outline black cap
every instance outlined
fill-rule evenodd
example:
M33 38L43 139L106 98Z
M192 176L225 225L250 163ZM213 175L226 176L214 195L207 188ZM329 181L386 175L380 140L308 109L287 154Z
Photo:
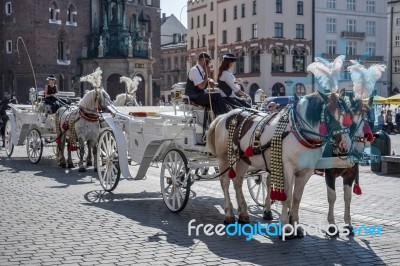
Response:
M206 52L201 52L198 57L198 59L203 59L210 60L212 59L210 55Z
M237 59L235 55L230 53L227 53L229 54L226 54L223 56L223 60L233 61L237 61Z
M53 75L49 75L46 80L56 80L55 76Z

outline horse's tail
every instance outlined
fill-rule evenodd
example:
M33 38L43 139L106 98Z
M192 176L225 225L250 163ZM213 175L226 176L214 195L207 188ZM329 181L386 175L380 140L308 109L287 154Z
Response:
M216 127L219 121L223 119L225 116L226 115L221 115L219 116L213 120L209 127L207 134L206 141L207 139L207 145L213 155L216 155L215 139L216 135Z

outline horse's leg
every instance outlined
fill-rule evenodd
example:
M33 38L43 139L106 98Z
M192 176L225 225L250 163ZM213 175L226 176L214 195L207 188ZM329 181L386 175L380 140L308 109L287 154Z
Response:
M248 166L246 163L241 160L236 163L236 176L233 180L234 188L235 189L238 206L238 211L239 217L238 222L241 223L249 223L250 221L249 215L248 213L247 206L243 193L243 181L245 173L247 172Z
M69 141L68 143L68 147L67 151L68 149L67 155L68 153L67 166L69 168L74 168L74 164L73 164L71 151L69 147L70 145Z
M349 230L349 235L354 235L353 228L351 222L351 217L350 208L352 196L352 187L353 183L358 176L359 174L359 166L360 165L356 164L352 167L347 169L345 173L341 176L343 176L344 196L345 205L344 216L344 221L346 225L345 228Z
M97 172L97 143L95 143L93 147L93 160L94 172Z
M235 222L235 217L233 211L233 206L230 197L229 191L230 179L227 174L227 172L220 177L221 186L224 194L225 202L224 210L225 212L225 218L224 223L226 224L230 224ZM223 158L219 160L219 167L220 171L223 171L229 167L229 163L227 159L224 159L224 157L220 157Z
M334 206L336 199L335 183L337 176L336 174L335 176L335 169L325 169L325 180L327 188L327 195L328 203L329 207L327 220L330 225L328 229L329 234L333 234L336 230L336 225L334 215ZM337 230L336 236L340 234Z
M66 142L66 134L64 131L64 133L60 135L60 142L57 146L59 162L59 166L63 167L61 168L66 168L66 164L64 154L64 150Z
M86 172L86 170L83 163L84 155L84 149L79 149L80 156L78 165L79 167L79 172ZM79 147L84 147L84 140L82 138L78 138Z
M306 184L311 176L314 170L315 169L305 169L294 175L294 185L292 197L292 202L289 215L289 223L294 226L299 224L299 213L298 215L300 202L304 191L304 188ZM303 237L304 235L303 230L300 228L295 228L296 231L294 232L296 237ZM286 185L285 188L286 190Z
M270 194L271 184L271 180L270 175L268 172L266 175L267 181L266 179L267 190L267 194L265 200L265 206L263 214L263 219L268 220L273 220L273 217L271 209L271 203L272 205Z
M88 152L86 159L86 165L87 167L91 167L93 165L92 158L92 154L93 150L92 149L92 145L93 141L92 140L88 140L87 142Z

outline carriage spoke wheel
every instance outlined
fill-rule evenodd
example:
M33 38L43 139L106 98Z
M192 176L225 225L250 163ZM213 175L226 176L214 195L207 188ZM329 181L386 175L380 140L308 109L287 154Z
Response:
M98 144L97 155L97 171L99 178L100 183L104 190L110 192L114 190L117 186L120 179L121 171L120 172L118 151L115 137L111 131L107 130L102 132L99 138Z
M164 157L161 169L160 180L160 184L163 198L167 208L173 212L178 212L182 211L185 207L188 201L190 192L190 177L189 170L187 166L188 162L183 152L176 149L171 149Z
M256 176L251 176L247 178L247 183L250 194L250 195L256 204L260 206L265 206L265 201L267 193L267 186L266 175L254 175Z
M40 132L36 129L31 129L33 130L30 130L27 137L26 148L28 157L31 163L36 164L40 161L42 156L43 150L43 140L42 140Z
M12 155L14 148L14 146L12 142L12 135L11 137L12 131L11 122L8 120L7 120L5 128L5 133L3 142L4 140L5 144L5 151L8 157L9 157Z

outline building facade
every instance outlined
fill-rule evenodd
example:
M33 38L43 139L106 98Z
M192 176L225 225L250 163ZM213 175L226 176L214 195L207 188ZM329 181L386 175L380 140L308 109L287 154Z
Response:
M238 59L234 70L235 76L244 80L244 91L252 96L260 87L270 96L278 96L291 95L295 92L299 95L304 95L312 92L313 88L311 75L307 73L306 66L312 62L313 10L313 0L295 1L269 0L193 0L188 2L188 65L191 66L195 64L197 54L202 51L207 51L212 57L212 75L216 80L219 65L224 54L229 53L234 53Z
M388 11L388 27L389 31L388 38L388 62L389 66L388 71L388 81L389 95L396 94L400 93L400 1L390 1Z
M144 104L151 105L154 97L159 97L159 82L153 82L153 77L160 77L160 63L152 58L160 58L160 0L101 0L79 1L42 0L30 1L0 0L1 23L0 28L0 87L0 96L16 95L20 102L25 102L28 98L29 87L43 88L46 82L46 77L50 74L56 75L60 90L73 91L80 96L89 85L79 83L79 77L90 73L99 66L103 69L103 85L112 98L117 94L126 90L119 82L119 77L123 75L128 76L141 75L143 80L138 91L138 100Z
M166 17L164 13L162 19L163 22L161 26L161 98L162 102L169 102L171 99L170 94L171 86L179 82L185 82L187 77L187 44L186 40L187 34L187 30L179 20L173 15Z
M349 60L356 60L367 66L378 63L382 63L387 65L387 1L373 0L325 0L321 1L315 1L315 55L332 60L341 54L346 55L346 61L344 65L340 87L352 92L353 85L346 67L350 64ZM388 96L387 74L389 70L389 67L380 80L376 83L376 88L379 95L386 97Z

